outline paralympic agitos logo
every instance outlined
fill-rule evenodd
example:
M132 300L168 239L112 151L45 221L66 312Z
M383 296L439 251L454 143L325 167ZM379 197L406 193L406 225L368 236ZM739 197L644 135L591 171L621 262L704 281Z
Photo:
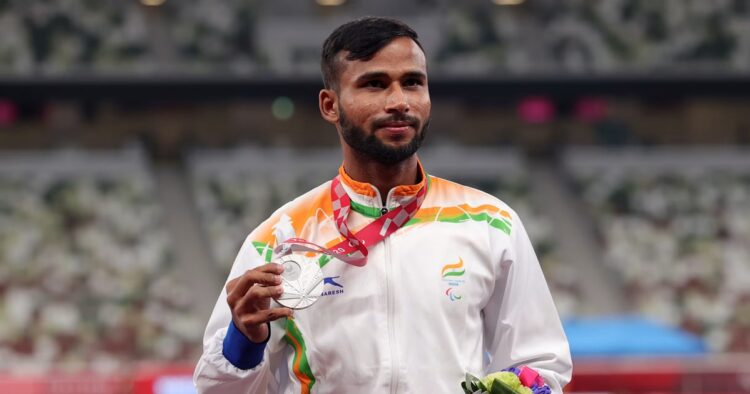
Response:
M443 282L447 284L447 288L444 295L448 296L451 301L456 301L462 299L463 297L457 290L465 281L463 278L465 272L463 259L459 257L459 261L457 263L447 264L442 267L441 274Z

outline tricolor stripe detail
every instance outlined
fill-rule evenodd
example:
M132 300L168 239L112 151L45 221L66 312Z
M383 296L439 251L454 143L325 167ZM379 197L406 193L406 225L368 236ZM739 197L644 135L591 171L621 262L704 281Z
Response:
M283 339L294 348L294 356L292 362L291 368L295 376L300 383L301 387L301 394L309 394L316 381L316 380L310 368L306 352L307 348L301 332L292 318L286 319L286 333Z
M459 258L459 262L454 264L448 264L444 266L441 271L441 274L444 278L448 276L462 276L465 272L464 268L463 270L464 264L462 258Z
M487 222L492 227L500 230L510 236L512 228L511 216L508 212L492 205L470 206L466 204L461 205L449 207L440 207L422 208L416 214L405 226L435 221L440 222L459 223L469 221Z

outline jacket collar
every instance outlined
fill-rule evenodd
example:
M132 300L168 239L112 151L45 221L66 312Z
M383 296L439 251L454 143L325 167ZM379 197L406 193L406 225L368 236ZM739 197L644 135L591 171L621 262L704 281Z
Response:
M341 182L352 201L352 209L368 216L374 216L382 206L380 193L376 187L371 184L354 180L346 172L342 164L339 168L339 174ZM408 199L414 196L424 187L428 187L428 176L424 171L420 161L418 161L418 171L420 175L420 182L410 185L400 185L392 188L388 194L386 202L386 208L391 209L399 205L403 200Z

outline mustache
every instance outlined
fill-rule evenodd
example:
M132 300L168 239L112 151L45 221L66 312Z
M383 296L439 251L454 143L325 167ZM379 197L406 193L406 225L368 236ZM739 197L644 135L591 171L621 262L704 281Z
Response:
M395 122L403 122L407 124L417 130L420 123L419 119L413 116L406 114L400 113L398 114L394 114L383 118L377 119L372 122L373 130L387 126L387 124Z

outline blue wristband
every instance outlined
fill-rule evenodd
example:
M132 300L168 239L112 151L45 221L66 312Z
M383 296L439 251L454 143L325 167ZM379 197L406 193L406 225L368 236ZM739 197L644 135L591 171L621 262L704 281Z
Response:
M246 370L254 368L262 362L265 348L270 336L270 324L268 325L269 335L264 342L260 343L251 342L235 325L233 321L231 321L223 342L223 355L231 364L240 369Z

